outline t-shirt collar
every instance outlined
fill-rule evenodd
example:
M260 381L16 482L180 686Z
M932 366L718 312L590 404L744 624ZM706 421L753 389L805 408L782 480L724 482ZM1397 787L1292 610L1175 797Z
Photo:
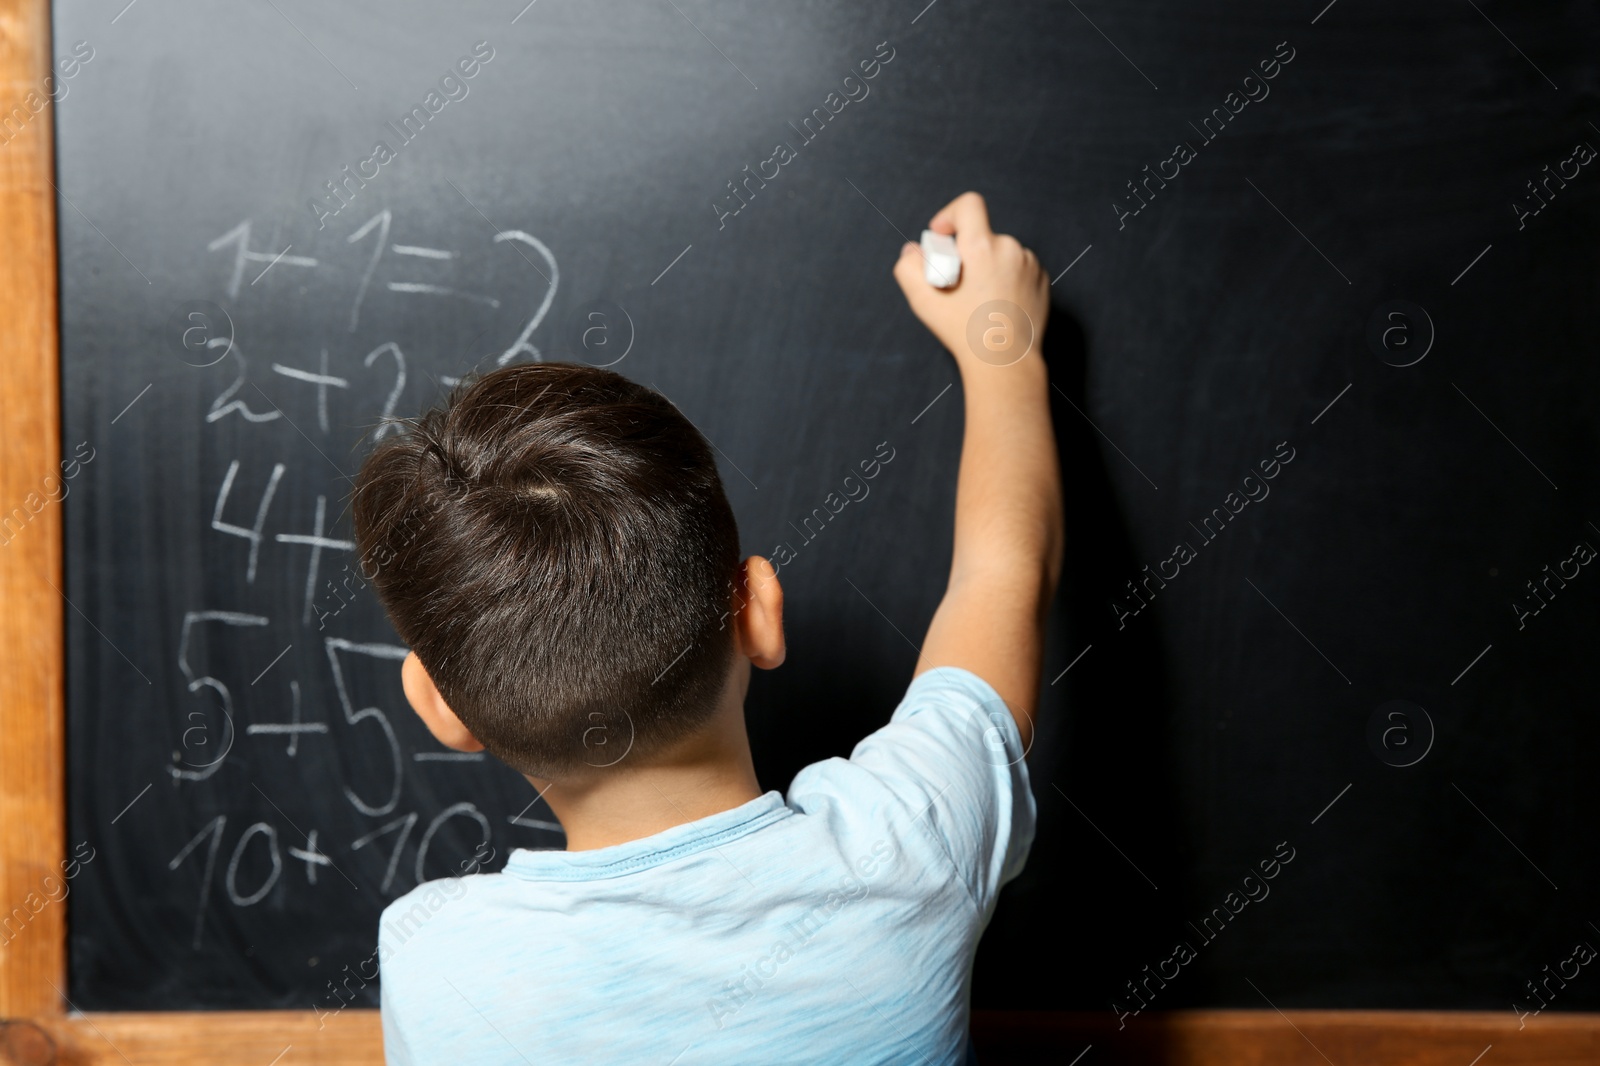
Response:
M585 881L619 876L681 858L744 836L792 814L780 792L772 790L739 806L632 841L603 848L573 852L562 849L513 849L503 872L519 878L536 881Z

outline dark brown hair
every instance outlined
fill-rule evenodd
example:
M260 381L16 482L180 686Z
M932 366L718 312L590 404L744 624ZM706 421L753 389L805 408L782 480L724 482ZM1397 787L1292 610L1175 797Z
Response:
M711 716L733 660L732 632L724 625L738 563L738 531L705 437L661 394L606 370L558 362L509 366L456 387L443 408L431 410L372 451L358 475L353 503L355 534L364 568L400 637L414 650L451 709L487 749L521 772L541 775L647 756L691 732Z

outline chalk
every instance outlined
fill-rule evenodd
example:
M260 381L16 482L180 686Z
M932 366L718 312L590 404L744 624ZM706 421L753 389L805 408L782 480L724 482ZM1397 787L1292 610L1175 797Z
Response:
M931 285L941 288L948 288L956 284L960 276L961 263L954 237L925 229L921 236L921 248L925 262L925 279Z

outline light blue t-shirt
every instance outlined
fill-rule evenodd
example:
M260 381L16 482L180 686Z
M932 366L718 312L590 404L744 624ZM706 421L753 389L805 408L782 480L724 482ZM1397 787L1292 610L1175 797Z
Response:
M621 845L586 851L515 849L502 872L425 883L387 907L381 921L382 1023L389 1064L496 1063L695 1066L699 1064L892 1063L960 1064L967 1049L972 961L1001 886L1020 872L1033 838L1036 813L1017 727L994 689L969 671L943 666L916 677L889 723L860 742L848 760L831 757L797 774L786 798L775 790L735 808Z

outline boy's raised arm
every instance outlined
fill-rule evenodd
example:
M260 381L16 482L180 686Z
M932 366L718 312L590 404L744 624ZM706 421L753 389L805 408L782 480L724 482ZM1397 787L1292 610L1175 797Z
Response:
M947 591L928 628L915 673L949 665L967 669L987 682L1007 702L1026 747L1030 744L1040 678L1044 620L1060 574L1063 549L1063 519L1059 466L1048 401L1049 381L1039 347L1049 310L1049 283L1035 255L1010 236L992 233L983 197L969 191L951 202L928 225L934 232L954 233L963 268L956 286L941 290L926 283L919 246L907 243L893 271L914 312L955 357L966 397L966 422L958 479L953 557Z

